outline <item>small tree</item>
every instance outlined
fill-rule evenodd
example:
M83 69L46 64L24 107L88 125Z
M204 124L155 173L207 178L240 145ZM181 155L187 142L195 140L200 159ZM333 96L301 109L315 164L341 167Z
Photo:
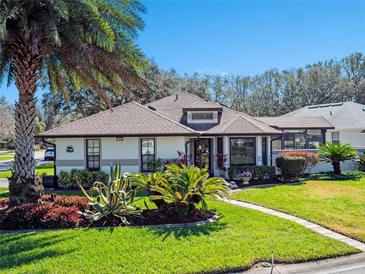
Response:
M335 175L336 174L341 174L341 162L348 160L353 160L356 156L356 152L352 147L350 144L339 144L327 143L327 144L320 147L318 152L318 156L319 154L321 160L331 163L333 167Z

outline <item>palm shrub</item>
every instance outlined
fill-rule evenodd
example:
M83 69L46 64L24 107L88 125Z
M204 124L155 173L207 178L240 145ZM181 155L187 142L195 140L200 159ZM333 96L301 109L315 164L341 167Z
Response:
M125 91L127 85L145 87L145 83L140 76L145 67L146 63L144 56L134 42L137 33L144 25L139 13L144 12L144 8L138 0L125 1L119 0L1 0L0 4L0 82L7 78L8 83L14 82L19 92L19 100L16 105L15 122L16 141L15 148L14 171L9 187L11 199L15 202L20 202L40 200L42 186L35 183L35 161L33 152L35 128L36 106L35 94L39 85L48 86L51 91L58 92L67 97L67 86L71 86L73 90L78 91L81 87L93 89L100 95L104 102L109 103L104 91L107 88L116 92Z
M121 175L121 166L116 164L115 168L111 167L109 177L107 184L100 182L95 182L93 186L90 189L89 193L84 189L81 183L78 184L84 194L89 200L93 210L87 210L82 213L92 223L102 221L104 225L106 224L113 225L115 218L119 219L123 224L128 225L127 216L138 215L143 211L138 207L133 205L136 191L132 189L129 180Z
M148 196L154 195L155 196L162 194L158 192L157 191L152 189L152 186L160 186L164 184L167 180L166 175L166 173L156 172L154 173L150 173L146 175L142 173L131 173L127 174L132 186L135 188L136 192L143 192L143 191L147 192ZM160 208L166 204L166 202L161 198L162 199L155 198L157 199L152 200L157 207Z
M188 167L184 165L169 164L166 168L166 180L161 181L159 185L151 185L149 189L160 194L150 195L151 200L162 199L169 204L174 206L179 214L185 214L197 206L200 202L204 210L207 208L206 197L211 196L215 198L224 197L230 192L226 182L223 178L213 177L210 178L206 168L200 168L193 166Z
M333 167L335 175L336 174L341 174L341 162L348 160L353 160L356 156L356 152L352 147L350 144L342 144L326 143L326 144L320 147L318 151L318 154L321 160L324 161L331 163Z

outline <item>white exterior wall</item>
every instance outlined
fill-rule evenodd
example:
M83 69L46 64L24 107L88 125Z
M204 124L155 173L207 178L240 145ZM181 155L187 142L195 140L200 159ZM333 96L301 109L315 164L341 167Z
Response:
M340 134L340 143L343 144L350 144L352 145L354 149L365 150L365 134L361 134L361 130L359 129L350 129L346 130L342 129L337 129L339 130L333 129L335 130L328 130L326 134L326 141L331 143L332 139L332 132L339 132Z
M56 139L55 143L56 145L56 174L59 175L59 172L62 170L69 172L72 168L85 169L85 143L84 139L80 138L63 138L61 139ZM73 146L74 152L66 152L66 146Z
M159 159L167 160L172 159L176 159L178 155L178 151L185 153L185 137L181 136L175 136L173 137L158 137L154 140L156 140L156 159L161 158Z
M117 163L121 163L123 172L140 172L141 168L140 167L140 138L138 137L130 137L118 138L118 142L116 137L106 137L104 138L91 138L93 139L101 139L101 157L100 162L102 170L108 173L111 166ZM56 159L57 175L61 170L68 171L75 168L86 169L86 138L60 138L56 140ZM185 142L186 138L182 136L177 136L175 137L154 137L155 140L156 157L164 160L177 158L177 151L185 152ZM70 145L74 146L74 153L66 152L66 147ZM148 138L154 138L152 137L145 137Z

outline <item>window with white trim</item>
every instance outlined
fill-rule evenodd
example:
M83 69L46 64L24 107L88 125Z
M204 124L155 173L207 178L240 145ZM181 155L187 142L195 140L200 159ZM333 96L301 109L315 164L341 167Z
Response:
M332 136L331 140L333 144L340 144L340 132L337 131L336 133L335 131L331 133L331 138Z

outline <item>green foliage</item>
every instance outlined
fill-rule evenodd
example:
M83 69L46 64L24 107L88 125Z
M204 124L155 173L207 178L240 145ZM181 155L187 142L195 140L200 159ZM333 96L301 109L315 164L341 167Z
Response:
M302 174L304 171L306 163L306 159L302 157L294 156L281 156L277 158L276 159L276 165L281 171L282 176L285 178L289 178L293 177L295 178Z
M191 208L197 206L200 202L205 210L207 207L206 196L211 196L215 198L220 197L224 197L230 192L227 184L223 178L211 177L210 179L207 169L203 169L193 166L188 167L184 165L171 164L166 167L167 169L165 173L166 180L160 180L158 185L153 183L150 187L150 191L158 194L150 194L150 200L162 199L166 202L175 206L181 212L185 212Z
M88 194L81 184L78 184L85 196L90 200L90 205L93 207L94 211L90 210L86 210L83 214L92 222L98 222L99 220L103 220L105 224L113 224L113 219L116 218L120 219L125 225L129 224L125 216L138 215L141 213L141 209L133 205L134 199L136 192L131 188L129 180L121 175L121 166L116 164L115 168L111 167L109 177L107 184L100 182L95 182Z
M29 56L34 63L30 65L37 67L39 78L44 85L49 85L51 91L56 91L67 96L68 89L66 85L71 85L76 91L83 87L93 89L107 102L104 91L106 87L118 93L124 89L127 82L134 85L145 86L139 75L140 71L144 69L146 64L145 57L133 41L136 37L139 30L143 30L144 24L140 15L146 10L139 1L110 1L104 0L98 1L70 0L26 0L12 1L1 1L0 8L0 70L1 80L5 76L10 84L19 73L26 73L15 68L17 60L22 59L24 53L13 48L31 48L33 56Z
M324 161L331 163L333 166L335 174L341 174L341 170L340 163L347 160L352 160L356 158L356 152L352 147L350 144L339 144L327 143L319 148L318 152L318 156L319 154L321 160Z
M90 188L96 181L101 182L106 182L108 178L108 176L105 172L101 171L93 171L85 169L73 169L69 172L63 171L61 171L59 175L59 180L58 178L60 185L61 185L67 188L73 188L78 187L79 184L86 188Z
M240 174L245 171L249 171L252 175L252 178L261 180L264 179L273 178L275 175L275 167L269 166L244 166L240 167L232 166L228 169L228 172L230 179L235 180L233 179L238 179L240 178Z

